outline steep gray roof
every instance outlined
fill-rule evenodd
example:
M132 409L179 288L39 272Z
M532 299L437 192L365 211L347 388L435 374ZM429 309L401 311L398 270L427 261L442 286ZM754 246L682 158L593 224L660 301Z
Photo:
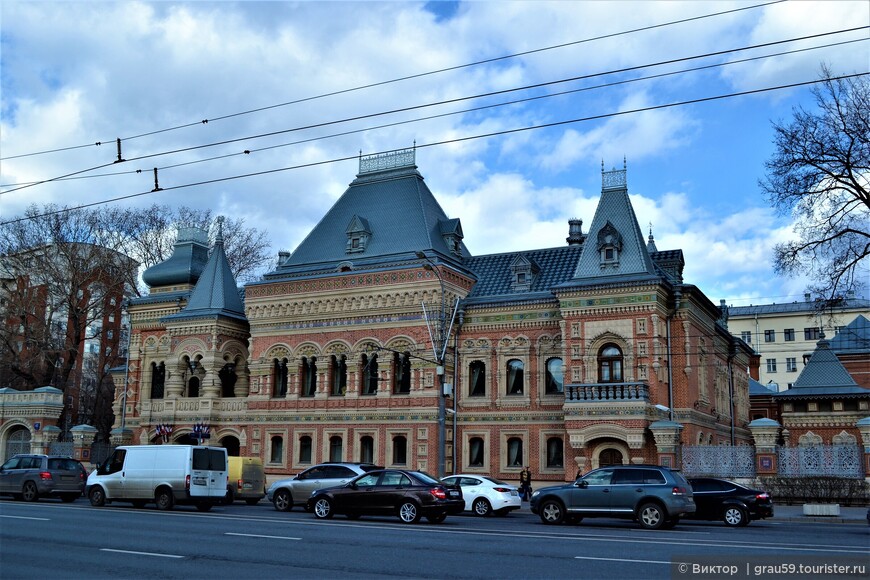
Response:
M191 293L190 298L185 308L179 313L165 317L162 321L175 321L193 318L222 316L236 319L247 320L244 314L244 307L223 247L223 240L222 233L219 229L211 255L196 285Z
M808 315L813 315L818 311L819 303L816 301L807 301L797 302L789 303L755 305L743 306L733 306L729 307L729 316L733 317L742 316L749 316L771 314L806 313ZM855 309L870 309L870 300L851 298L845 298L832 307L835 311Z
M830 342L830 346L831 350L838 354L859 354L864 353L870 355L870 321L862 315L858 315L855 319L838 332Z
M639 227L636 216L629 198L624 169L602 172L603 179L602 194L587 235L579 261L574 273L571 285L594 284L606 283L612 281L626 282L660 278ZM616 245L618 249L618 260L612 263L602 263L600 250L603 245Z
M178 232L178 236L170 258L147 269L143 274L143 281L151 288L164 286L195 283L201 274L208 260L207 234L199 228L181 228Z
M359 264L385 263L383 259L399 256L412 257L414 251L424 251L429 255L435 253L460 260L471 255L461 241L462 231L458 219L450 219L443 211L414 164L403 165L361 172L290 256L282 260L274 271L266 275L267 280L308 273L314 270L337 270L341 264L351 263L356 270ZM352 223L363 235L362 248L350 248L349 239ZM446 241L452 237L459 241L459 255Z
M763 385L751 377L749 379L749 396L771 396L777 392Z
M830 348L830 343L824 338L818 341L817 346L804 368L790 389L773 395L778 398L817 398L851 396L857 396L870 397L870 391L858 386L836 355Z

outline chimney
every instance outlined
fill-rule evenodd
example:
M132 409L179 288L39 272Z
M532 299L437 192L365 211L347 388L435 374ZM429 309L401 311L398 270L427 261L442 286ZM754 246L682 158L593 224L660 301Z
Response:
M582 232L582 220L574 218L569 220L569 235L566 239L569 245L581 245L585 237Z

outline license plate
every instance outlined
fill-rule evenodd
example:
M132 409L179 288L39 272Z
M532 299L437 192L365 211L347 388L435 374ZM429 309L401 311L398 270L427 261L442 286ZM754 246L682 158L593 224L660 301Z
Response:
M196 485L207 485L207 481L206 478L195 477L194 479L193 477L193 484Z
M251 489L253 488L253 484L249 483L243 483L243 489Z
M456 497L460 494L456 491L450 491L449 494L452 497Z
M518 491L514 490L512 490L510 494L512 496L519 496Z

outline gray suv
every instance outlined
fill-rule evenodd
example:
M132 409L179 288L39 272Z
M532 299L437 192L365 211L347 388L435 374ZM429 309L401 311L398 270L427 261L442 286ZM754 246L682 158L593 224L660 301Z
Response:
M88 475L87 471L79 461L68 457L36 454L20 454L8 459L0 468L0 494L11 495L26 501L35 501L44 496L58 497L65 502L72 502L82 495Z
M309 497L315 491L323 488L342 485L352 479L369 471L382 469L384 467L369 463L322 463L309 468L294 477L277 481L272 484L267 491L267 497L278 511L290 511L294 505L305 506Z
M530 506L533 513L538 514L544 524L578 523L585 517L609 517L635 520L645 529L673 528L681 517L696 511L691 487L682 475L665 467L650 465L617 465L594 470L579 478L573 483L536 490L532 495Z

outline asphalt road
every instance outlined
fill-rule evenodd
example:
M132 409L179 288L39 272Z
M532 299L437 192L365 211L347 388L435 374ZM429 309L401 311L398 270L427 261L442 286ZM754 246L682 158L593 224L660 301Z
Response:
M835 578L870 578L870 532L867 525L763 521L735 530L716 522L682 522L674 530L647 531L630 522L605 519L586 520L579 526L546 526L526 509L504 518L450 517L442 524L403 525L397 518L365 518L353 522L341 516L323 522L297 509L289 513L278 513L265 500L256 506L220 506L205 514L185 506L161 513L152 506L137 510L122 504L94 508L83 498L69 505L49 499L32 504L0 498L0 577L4 580L44 578L181 578L185 579L360 578L555 578ZM838 566L864 566L847 574L840 573Z

